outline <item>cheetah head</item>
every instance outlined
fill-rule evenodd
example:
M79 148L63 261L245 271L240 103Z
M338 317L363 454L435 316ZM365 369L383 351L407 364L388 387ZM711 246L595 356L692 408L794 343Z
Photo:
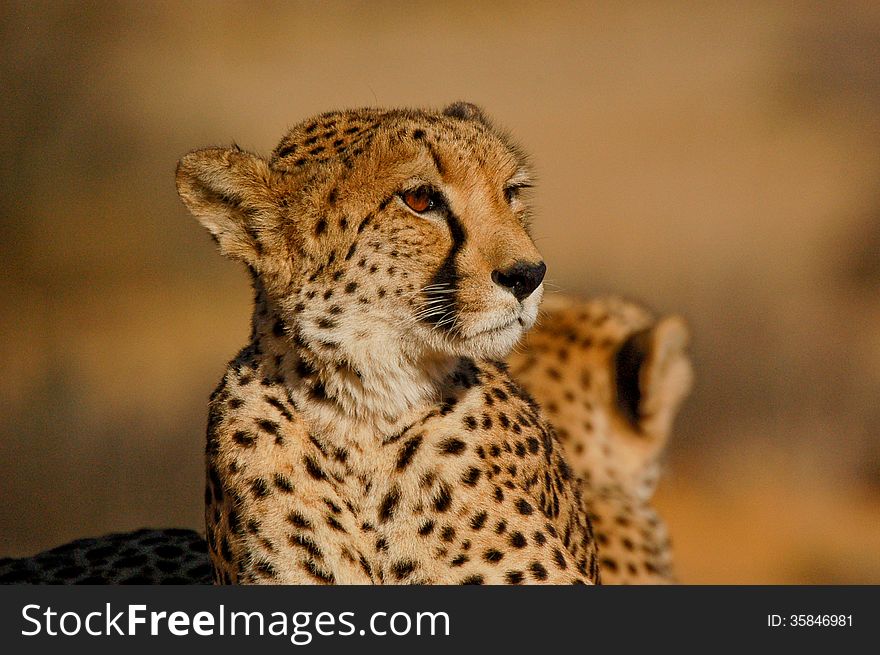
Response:
M282 316L286 331L313 349L331 351L359 372L382 370L382 358L415 363L445 357L502 358L536 319L543 288L544 264L527 231L527 207L521 192L531 184L523 156L472 104L455 103L442 112L367 109L327 113L293 127L267 159L235 147L194 150L180 161L177 171L177 188L185 204L216 240L223 254L246 263Z

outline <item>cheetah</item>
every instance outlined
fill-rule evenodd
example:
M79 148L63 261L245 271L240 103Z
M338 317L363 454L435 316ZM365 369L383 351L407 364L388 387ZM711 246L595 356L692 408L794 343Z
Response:
M193 150L177 166L177 187L184 204L215 239L222 254L247 265L255 292L250 342L232 361L210 400L207 436L206 538L216 583L357 584L450 584L597 583L599 576L596 543L575 476L539 406L510 376L502 360L537 318L546 267L528 234L528 211L523 192L531 183L524 156L473 104L455 103L443 111L364 109L326 113L293 127L267 159L236 147Z
M542 323L526 336L521 350L510 355L510 372L541 405L548 421L554 426L571 465L583 484L582 494L598 540L603 584L651 584L675 582L672 555L665 525L650 504L661 470L661 458L677 411L690 390L693 374L687 353L688 331L681 317L667 316L657 321L642 307L615 297L584 301L555 294L544 302Z

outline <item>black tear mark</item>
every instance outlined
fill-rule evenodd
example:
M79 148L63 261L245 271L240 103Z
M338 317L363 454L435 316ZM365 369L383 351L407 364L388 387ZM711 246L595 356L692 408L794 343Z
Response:
M466 241L466 234L460 219L450 210L446 210L446 219L452 239L452 245L445 259L434 275L429 284L430 290L424 293L426 306L435 307L433 311L429 312L422 320L436 327L444 318L449 319L457 314L459 274L456 259ZM446 320L440 327L448 331L452 328L454 321Z

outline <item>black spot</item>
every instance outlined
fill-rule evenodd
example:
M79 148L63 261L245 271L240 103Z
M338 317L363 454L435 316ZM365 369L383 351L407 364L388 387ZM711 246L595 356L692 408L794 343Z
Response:
M469 557L463 554L460 554L453 559L450 563L452 567L457 567L461 566L469 561Z
M524 548L527 544L527 540L521 532L517 531L510 534L510 542L513 547L518 548Z
M320 467L315 459L312 456L308 455L304 457L304 462L306 469L310 476L316 480L322 481L327 479L327 475Z
M446 542L450 542L454 540L455 536L455 530L452 526L447 526L442 529L440 535L442 541Z
M540 563L535 561L530 564L529 568L533 576L537 580L542 581L547 579L548 575L546 568Z
M327 457L328 453L324 445L317 437L314 433L309 433L308 437L310 442L316 447L321 454Z
M481 475L481 470L475 467L471 467L462 474L461 480L464 484L471 487L475 486L479 479Z
M273 482L278 489L285 493L293 493L293 486L289 478L281 474L276 473L273 478Z
M438 512L445 512L451 507L452 498L451 489L445 484L441 484L439 490L438 494L435 498L433 503L434 509Z
M297 148L297 144L288 144L279 150L277 154L277 158L283 158L295 152Z
M319 546L307 535L297 534L288 536L288 541L294 546L302 548L316 559L323 559L323 553Z
M257 438L244 431L238 431L233 434L233 441L239 445L248 448L253 447Z
M463 579L460 583L462 585L480 585L484 584L484 577L479 574L474 574Z
M255 478L251 483L251 487L252 491L257 498L262 498L266 497L269 493L268 485L265 479L261 478Z
M516 585L521 584L524 578L523 572L511 570L513 571L508 571L505 575L505 580L507 584Z
M279 428L279 424L273 421L266 419L262 419L256 422L259 428L268 433L273 435L277 434Z
M326 219L322 218L317 221L315 228L315 235L320 236L326 231L327 223Z
M417 564L411 560L402 560L394 563L391 567L391 571L394 577L398 580L402 580L408 576L417 568Z
M277 578L277 572L271 563L265 560L258 560L254 565L255 572L262 577L273 578Z
M503 402L507 400L508 396L506 392L499 388L493 388L492 391L493 395L499 400Z
M301 358L297 363L296 368L297 373L300 377L304 378L309 377L315 374L317 372L315 370L309 362Z
M567 568L567 564L563 554L558 548L555 549L553 554L554 560L558 567L563 570Z
M483 556L483 558L486 562L493 563L493 564L499 562L505 556L501 552L496 549L490 549L486 550Z
M379 512L379 522L384 523L392 518L396 507L400 499L400 493L398 487L393 487L385 496L382 501Z
M326 515L325 520L328 526L337 531L345 533L346 531L344 528L335 517L331 515Z
M312 397L318 400L326 400L327 398L326 389L322 381L316 381L310 390Z
M357 283L352 281L352 282L347 283L344 289L346 294L351 294L355 292L358 286Z
M452 412L458 400L455 398L448 400L444 401L439 410L439 416L445 416Z
M470 525L472 529L477 531L482 529L487 519L488 515L486 511L481 511L473 516L471 520Z
M601 567L609 571L614 572L618 572L618 565L616 561L612 559L608 558L602 558L600 563Z
M438 444L438 449L441 453L449 455L460 455L466 448L466 444L462 440L455 438L449 438Z
M293 421L293 416L280 400L270 396L265 396L264 400L278 411L285 419L289 421Z
M524 499L520 498L516 503L517 510L523 515L531 515L534 510L532 506L529 502Z
M303 565L306 571L321 583L328 584L335 584L335 578L333 574L322 569L312 560L308 560Z
M419 528L418 533L422 536L426 536L430 534L434 530L435 524L433 520L428 520Z
M407 440L401 448L397 463L397 470L404 470L410 463L421 445L423 438L420 434Z
M293 510L287 516L287 520L295 526L302 529L312 529L312 525L310 521L297 511Z

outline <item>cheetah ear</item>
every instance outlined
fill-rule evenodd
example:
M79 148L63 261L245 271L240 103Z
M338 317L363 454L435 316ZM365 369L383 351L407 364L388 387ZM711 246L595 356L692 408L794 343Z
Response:
M665 439L681 403L690 391L692 382L692 366L686 350L689 340L689 332L683 319L677 316L667 316L649 328L631 335L623 342L614 359L618 409L641 432Z
M480 108L476 105L472 103L461 101L457 101L446 107L443 111L444 115L461 120L474 120L488 125L488 119Z
M241 260L252 266L256 266L275 221L276 213L273 209L269 166L264 159L236 148L209 148L190 152L181 159L176 169L176 182L178 193L189 210L210 233L219 246L222 253L231 258Z

